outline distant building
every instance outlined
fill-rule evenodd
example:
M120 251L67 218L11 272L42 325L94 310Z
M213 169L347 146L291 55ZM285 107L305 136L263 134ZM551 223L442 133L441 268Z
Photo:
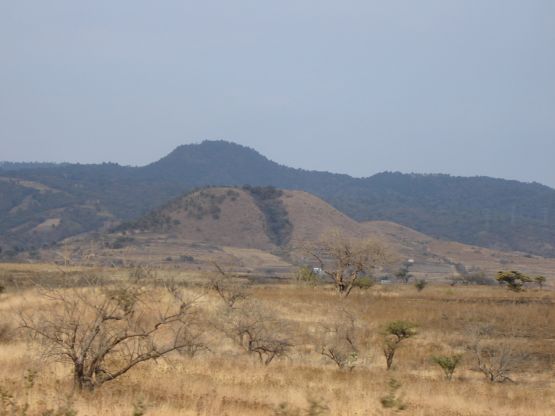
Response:
M313 273L319 276L323 276L324 274L324 272L322 268L318 267L313 267L312 270Z

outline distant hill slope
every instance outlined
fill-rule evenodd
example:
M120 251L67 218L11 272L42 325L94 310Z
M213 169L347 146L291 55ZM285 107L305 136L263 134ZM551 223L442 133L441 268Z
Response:
M226 246L231 246L271 250L274 246L265 229L264 216L249 193L243 189L223 188L210 188L191 193L179 198L135 221L124 224L117 229L139 233L165 233L172 237Z
M165 234L172 238L178 238L216 245L274 250L280 247L293 246L303 242L317 240L326 232L337 229L352 237L362 238L367 237L368 233L364 226L348 217L319 198L302 191L281 190L269 187L248 188L214 187L202 189L182 196L132 222L124 223L113 230L117 232L130 232L134 235L141 234Z
M447 175L419 175L395 173L382 173L366 178L354 178L344 175L289 168L271 161L250 148L223 141L207 141L200 144L180 146L163 159L143 167L125 167L114 164L88 165L68 164L42 167L23 164L16 169L0 169L0 245L5 252L13 250L14 246L31 247L55 241L62 237L107 226L115 221L132 220L188 190L209 185L215 186L270 185L281 188L307 191L323 199L345 214L359 221L388 221L401 224L434 237L503 250L516 250L555 257L555 190L543 185L483 177L454 177ZM26 186L24 180L45 186L46 191Z
M267 187L255 188L212 187L188 193L143 216L135 221L121 224L109 233L99 233L72 238L63 242L70 246L76 260L90 257L88 252L94 253L95 260L105 264L116 261L148 262L155 264L174 264L192 268L209 266L214 261L227 261L234 259L246 270L253 270L259 273L291 273L296 269L291 263L308 261L302 247L306 242L318 240L325 233L336 230L349 237L374 239L387 246L399 263L407 259L415 260L411 272L420 277L445 279L455 275L483 273L490 278L500 269L515 268L534 275L540 274L553 278L555 271L555 259L548 259L512 252L502 252L458 243L439 240L404 226L386 221L357 222L314 195L301 191L281 190ZM56 249L42 251L41 255L58 260Z

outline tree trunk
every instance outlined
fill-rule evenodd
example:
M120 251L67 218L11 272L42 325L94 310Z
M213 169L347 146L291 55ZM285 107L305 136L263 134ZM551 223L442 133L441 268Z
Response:
M385 353L386 359L387 370L390 370L391 368L394 356L394 350L393 350Z
M79 362L74 362L74 379L73 388L78 391L81 392L84 388L90 391L92 391L95 387L91 379L85 373L83 364Z
M82 391L84 384L84 377L85 379L83 364L79 362L75 362L74 365L74 383L73 387L78 391Z

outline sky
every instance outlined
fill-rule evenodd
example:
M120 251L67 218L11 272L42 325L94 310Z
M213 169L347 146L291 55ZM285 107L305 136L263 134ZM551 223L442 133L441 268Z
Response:
M114 162L140 166L159 159L178 145L222 138L252 147L271 159L289 166L367 176L383 171L480 175L539 182L555 188L555 0L318 0L150 1L0 0L0 161Z

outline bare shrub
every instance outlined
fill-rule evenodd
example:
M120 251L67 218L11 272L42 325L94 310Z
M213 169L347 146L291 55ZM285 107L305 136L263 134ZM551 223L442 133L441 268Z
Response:
M471 342L468 347L476 362L476 370L482 372L488 381L502 383L508 381L514 382L509 374L520 368L527 359L527 354L519 350L515 347L514 341L509 338L501 340L491 339L487 340L484 338L492 333L492 327L488 326L479 326L468 331L471 337Z
M292 347L290 340L289 332L285 322L276 318L274 314L257 302L251 301L245 303L239 308L226 308L222 313L223 320L221 327L225 334L238 346L247 353L256 355L263 364L268 365L277 357L286 356Z
M213 263L216 271L210 281L209 288L217 293L226 306L230 308L234 308L238 302L247 299L248 295L248 284L235 273L231 267L225 268L217 263Z
M141 265L136 265L129 270L129 279L135 283L138 283L144 281L152 282L156 280L157 276L156 270L151 266L147 264Z
M51 303L51 307L31 315L21 313L21 326L29 332L41 347L45 358L53 359L71 363L73 370L74 387L79 390L86 388L91 390L126 373L140 363L162 357L173 351L189 347L188 340L184 338L185 331L197 321L194 306L195 300L186 300L182 293L175 291L165 291L155 294L132 285L119 284L112 286L60 290L50 289L42 290L42 296Z
M337 318L331 323L321 324L322 333L320 339L320 354L331 360L341 369L346 369L353 370L356 365L359 358L359 352L357 336L356 322L354 316L349 312L341 308L333 315Z
M317 261L321 270L332 280L339 294L343 296L347 297L361 276L370 275L377 268L391 261L391 256L387 249L381 244L375 241L369 240L363 240L348 238L339 232L335 231L324 236L321 240L314 244L305 247L305 251Z

